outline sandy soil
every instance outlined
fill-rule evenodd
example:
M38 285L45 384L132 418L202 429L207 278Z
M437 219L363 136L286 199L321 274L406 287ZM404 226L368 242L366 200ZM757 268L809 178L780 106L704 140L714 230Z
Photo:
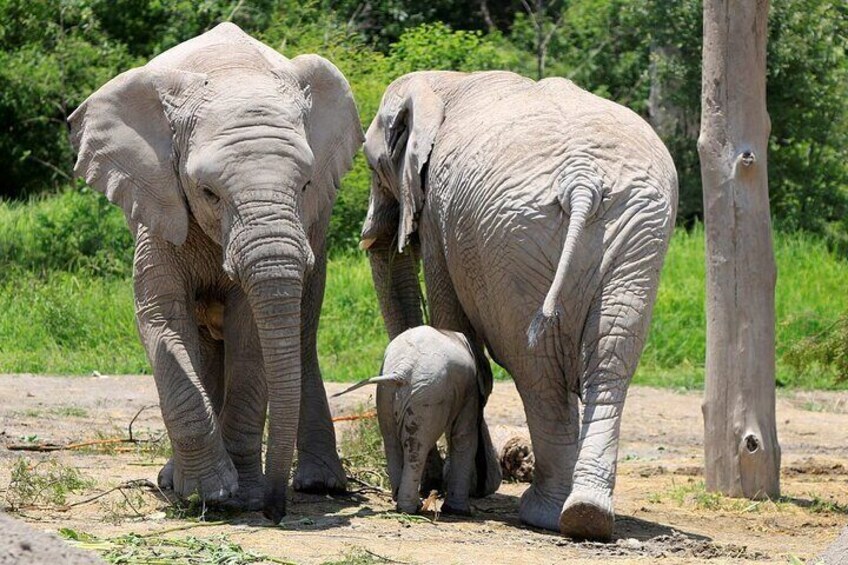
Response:
M700 394L636 387L630 393L623 423L616 502L616 540L610 544L575 543L556 534L523 527L517 520L518 500L526 484L504 484L497 494L476 502L472 519L438 517L435 521L411 520L396 514L384 493L366 491L335 498L294 494L289 515L278 528L269 526L258 513L229 518L225 523L171 532L167 535L207 537L224 534L247 549L299 563L322 563L362 550L403 563L533 563L614 561L618 563L696 563L789 562L794 558L805 560L821 553L848 520L848 393L781 393L777 408L779 436L783 452L782 501L754 503L702 496L702 455ZM158 404L151 377L46 377L20 375L0 377L0 445L50 442L63 444L106 437L126 437L129 420L143 407ZM75 506L22 508L17 515L42 530L68 527L100 536L159 532L194 523L166 516L167 503L148 490L123 491ZM0 499L7 498L11 469L20 456L35 461L51 458L78 469L96 484L69 498L69 503L80 502L131 479L155 480L163 454L120 444L116 450L95 449L33 453L0 449ZM490 425L522 431L526 420L513 384L498 383L486 411ZM346 415L373 404L372 390L363 389L331 401L334 415ZM156 437L164 429L157 407L141 412L132 428L138 438ZM331 394L345 385L328 384ZM349 423L338 423L339 433Z

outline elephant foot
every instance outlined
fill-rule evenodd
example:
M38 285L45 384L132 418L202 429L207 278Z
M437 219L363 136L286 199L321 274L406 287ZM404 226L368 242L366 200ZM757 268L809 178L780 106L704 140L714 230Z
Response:
M580 489L573 492L568 498L563 506L559 519L559 529L562 534L577 539L599 541L611 541L614 525L614 513L611 496L601 492Z
M396 510L399 512L409 514L418 514L422 507L422 503L420 499L417 499L413 501L398 501L396 505Z
M340 461L337 456L325 459L312 455L300 453L297 467L292 485L293 489L299 492L314 494L332 494L345 493L347 489L347 481L345 473Z
M165 465L160 469L157 479L157 483L160 489L171 491L174 489L174 465L173 458L169 458Z
M447 499L442 505L440 511L443 514L470 517L472 514L470 506L468 502L463 503L454 501Z
M265 494L264 480L246 480L239 478L239 488L235 496L223 502L223 506L226 510L238 512L249 512L262 510L264 506L264 492Z
M521 497L519 511L519 517L522 522L528 525L546 530L559 531L560 514L567 494L564 494L560 497L547 494L534 484L525 491Z
M184 470L177 464L173 463L172 487L174 492L182 498L186 498L197 492L204 502L213 504L224 502L237 494L239 485L237 472L230 458L226 456L218 459L211 468L205 468L199 473ZM160 474L160 480L167 477L162 476L168 466L167 464Z

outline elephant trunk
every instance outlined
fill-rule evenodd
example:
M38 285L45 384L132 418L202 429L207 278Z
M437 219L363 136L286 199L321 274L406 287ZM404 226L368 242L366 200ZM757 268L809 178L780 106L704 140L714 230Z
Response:
M286 512L286 494L297 433L301 400L301 301L304 277L312 255L295 208L283 206L277 201L273 206L266 204L239 208L239 227L231 229L225 245L225 270L241 284L252 310L261 346L268 397L268 440L265 464L266 485L264 508L265 516L278 524Z
M394 338L405 330L422 325L421 293L418 277L418 259L412 245L408 246L404 253L397 253L393 246L382 240L368 247L373 280L386 329L390 339Z

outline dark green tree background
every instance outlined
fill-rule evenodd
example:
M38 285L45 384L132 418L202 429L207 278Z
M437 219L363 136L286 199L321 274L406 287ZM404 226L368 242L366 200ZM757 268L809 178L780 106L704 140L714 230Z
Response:
M334 61L351 81L365 126L374 115L384 88L396 77L410 71L428 69L480 70L501 68L537 77L540 39L544 39L544 75L568 77L588 90L626 105L649 120L668 144L679 170L681 189L679 222L690 225L701 216L700 175L696 149L700 96L701 4L698 0L434 0L427 2L407 0L0 0L0 198L18 199L59 191L70 184L73 156L67 140L66 116L87 96L115 74L141 64L158 53L227 19L288 55L315 51ZM772 122L769 167L772 209L778 228L816 232L841 249L848 249L848 5L842 0L773 0L770 18L768 100ZM333 218L331 244L336 251L353 247L367 204L369 174L361 155L344 183Z

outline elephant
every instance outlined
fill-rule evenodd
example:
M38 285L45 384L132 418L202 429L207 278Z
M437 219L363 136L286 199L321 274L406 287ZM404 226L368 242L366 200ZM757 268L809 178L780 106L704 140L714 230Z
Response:
M176 46L143 65L116 76L85 100L69 118L72 143L78 155L74 173L122 209L135 240L134 295L138 330L153 370L163 417L174 454L160 474L160 483L183 496L198 491L205 501L262 511L277 524L286 513L286 496L296 441L299 462L292 486L299 490L336 491L347 488L316 354L316 334L325 283L326 261L325 241L331 209L342 177L364 139L354 99L347 81L335 66L317 55L301 55L290 60L227 22ZM264 473L262 467L262 439L267 413L268 439Z
M524 406L536 461L533 484L521 496L519 516L524 523L577 538L609 540L614 528L613 500L621 411L647 335L662 266L677 212L677 173L667 149L647 123L630 110L580 89L568 79L552 78L537 81L501 71L470 73L427 71L401 76L386 89L377 114L366 133L364 150L372 172L369 206L359 245L367 250L381 312L390 338L423 322L418 272L422 263L431 325L467 334L513 377Z
M440 512L467 516L471 514L469 495L481 497L495 492L501 482L501 468L486 426L480 426L483 407L492 389L492 375L487 360L479 356L463 334L422 325L405 331L391 341L385 352L381 375L360 382L334 396L339 396L368 384L377 384L377 411L393 495L399 511L414 514L422 507L419 493L429 454L444 433L448 444L448 459L446 465L446 496Z

